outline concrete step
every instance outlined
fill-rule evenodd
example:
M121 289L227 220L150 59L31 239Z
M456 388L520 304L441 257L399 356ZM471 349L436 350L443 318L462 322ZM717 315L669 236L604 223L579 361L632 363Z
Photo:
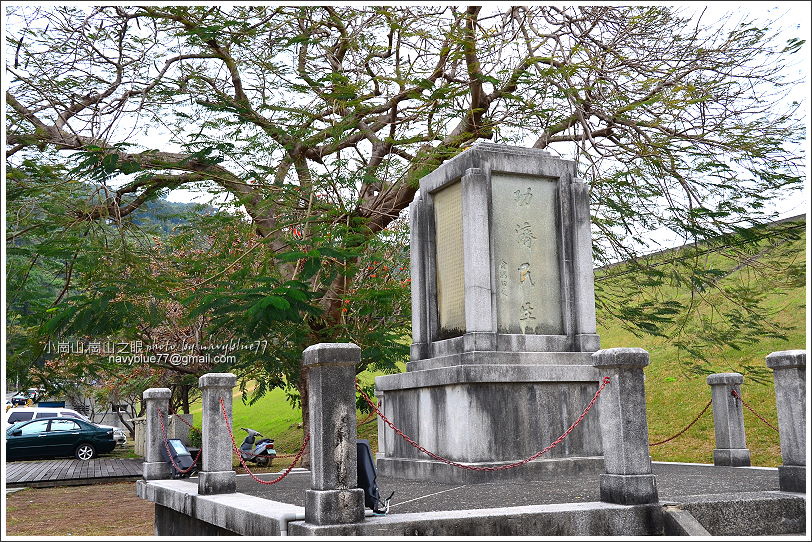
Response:
M591 352L518 352L496 351L475 351L435 357L423 360L412 361L407 363L407 372L463 365L592 365Z
M804 494L775 491L763 491L720 494L707 494L679 498L680 502L664 503L664 535L759 536L772 536L798 534L805 532L806 503Z

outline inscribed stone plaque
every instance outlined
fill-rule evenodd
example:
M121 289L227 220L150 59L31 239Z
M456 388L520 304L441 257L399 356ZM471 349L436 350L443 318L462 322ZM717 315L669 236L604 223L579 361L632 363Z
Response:
M497 329L499 333L558 335L563 334L558 244L558 184L554 180L510 174L493 174L492 179L494 269L496 274L497 306Z
M462 185L458 181L434 194L434 213L436 237L436 269L437 299L439 323L438 340L460 335L465 331L464 276L462 217Z

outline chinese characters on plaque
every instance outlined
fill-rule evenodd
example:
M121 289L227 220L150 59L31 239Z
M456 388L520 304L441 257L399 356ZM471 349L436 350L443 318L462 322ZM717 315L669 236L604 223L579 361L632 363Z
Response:
M517 175L494 174L492 186L492 208L494 257L496 262L497 312L498 332L514 334L563 334L558 256L558 223L557 212L558 204L557 183L539 178L530 178Z

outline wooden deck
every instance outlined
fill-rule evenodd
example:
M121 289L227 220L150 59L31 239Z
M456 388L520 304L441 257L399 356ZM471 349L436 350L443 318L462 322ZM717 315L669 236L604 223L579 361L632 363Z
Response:
M41 487L63 485L79 485L119 481L134 480L140 478L142 474L142 459L109 459L101 458L87 461L72 460L15 461L6 463L6 487L18 487L22 486Z

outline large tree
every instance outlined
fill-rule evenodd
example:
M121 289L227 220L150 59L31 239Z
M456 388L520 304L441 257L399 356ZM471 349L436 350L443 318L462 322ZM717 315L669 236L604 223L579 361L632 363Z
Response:
M91 186L93 196L67 210L62 221L44 220L27 227L9 220L11 242L38 231L80 228L96 221L110 227L125 224L144 202L182 186L224 194L235 208L230 215L246 251L211 267L208 275L192 271L193 316L206 310L254 334L282 333L291 353L314 342L354 339L363 346L370 319L388 317L393 336L405 331L407 313L396 293L374 312L379 277L381 235L390 235L425 174L480 139L544 148L576 158L592 193L597 263L627 258L646 248L645 233L663 226L692 242L744 228L769 216L764 203L801 185L797 141L802 135L794 104L785 99L787 63L802 41L776 41L768 28L746 21L712 20L666 7L467 7L121 7L7 7L6 154L10 165L19 166L24 159L45 163L62 154L76 161L69 177ZM669 306L639 311L636 320L599 297L599 305L634 325L650 326L668 316ZM257 259L254 268L212 290L205 288L231 272L234 260ZM303 393L305 380L294 359L279 360L290 367L282 375ZM714 285L714 277L697 271L687 279L699 292ZM213 231L195 241L210 252L222 232ZM262 322L254 317L261 311L291 313ZM380 348L381 359L397 359L403 350ZM361 304L367 312L354 328L350 321ZM290 308L297 299L313 310ZM389 257L403 258L390 242Z

